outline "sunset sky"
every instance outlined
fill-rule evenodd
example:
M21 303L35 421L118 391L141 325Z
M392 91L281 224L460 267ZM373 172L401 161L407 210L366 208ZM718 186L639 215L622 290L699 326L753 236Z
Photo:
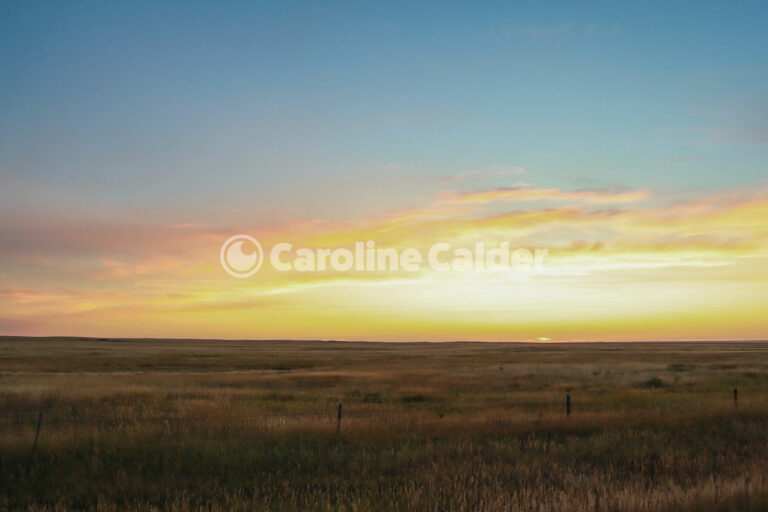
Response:
M0 334L280 339L538 341L768 339L768 3L671 2L531 3L295 2L164 2L0 2ZM471 248L476 243L549 250L544 269L526 272L488 271L279 272L265 264L254 276L240 280L225 273L218 258L223 241L240 232L257 238L266 251L280 241L307 248L339 248L371 240L379 247L427 249L436 242Z

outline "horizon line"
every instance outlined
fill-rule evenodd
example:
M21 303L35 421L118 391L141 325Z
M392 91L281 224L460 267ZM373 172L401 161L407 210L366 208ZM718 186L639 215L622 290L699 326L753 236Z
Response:
M664 344L687 343L768 343L768 339L701 339L667 340L662 339L650 340L551 340L544 341L532 340L508 340L504 341L492 340L414 340L410 341L394 340L357 339L353 340L337 339L265 338L203 338L173 337L130 337L96 336L58 335L41 335L37 336L25 335L6 335L0 334L0 341L6 341L12 339L39 340L51 339L99 341L201 341L228 342L294 342L317 343L377 343L381 344L390 343L405 344L409 343L418 344L513 344L541 345L562 344L622 344L627 343L638 344L645 343Z

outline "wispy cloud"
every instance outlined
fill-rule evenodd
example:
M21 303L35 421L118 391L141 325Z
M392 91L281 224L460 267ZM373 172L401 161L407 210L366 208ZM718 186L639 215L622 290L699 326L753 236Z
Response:
M550 39L569 32L571 29L571 24L567 23L563 23L564 24L549 25L529 26L518 29L518 32L534 39Z
M737 308L747 327L758 325L760 316L743 316L768 293L768 189L760 187L705 194L683 200L664 200L643 190L535 188L530 186L437 194L426 204L367 218L338 222L296 218L271 225L254 223L224 226L180 222L151 225L81 224L27 226L9 237L0 268L8 281L0 294L0 307L11 332L26 332L37 321L58 333L134 335L311 336L298 324L311 326L314 336L365 337L401 336L387 328L391 310L407 309L415 324L409 325L408 336L441 337L444 333L429 322L436 311L456 311L455 319L461 318L461 305L471 296L474 313L452 330L472 337L472 329L497 325L488 337L504 337L516 332L508 301L515 298L527 307L527 321L562 327L560 338L568 336L567 326L579 324L590 311L608 311L609 320L595 319L594 333L611 338L610 326L642 314L661 314L677 306L662 297L678 297L683 308L707 308L708 288L725 300L737 287L750 287L729 308ZM324 274L278 273L266 266L251 280L231 280L218 266L218 248L227 236L240 232L256 235L267 252L276 242L287 241L295 247L349 247L357 241L374 239L378 247L414 247L426 253L431 244L442 241L457 247L471 247L475 241L508 242L513 246L548 249L550 256L545 273L520 278L479 272L452 276L438 275L426 270L413 275L395 271L378 274ZM112 326L102 331L84 329L90 325ZM632 301L623 294L632 289ZM677 283L672 296L669 283ZM745 327L740 336L753 332Z
M484 204L494 202L551 201L565 201L602 204L624 204L638 202L648 198L648 192L643 190L623 191L608 189L577 190L573 191L550 188L520 187L506 187L472 192L445 192L440 195L441 202L454 203L475 203Z
M438 179L442 181L455 182L472 180L503 176L518 176L526 173L527 169L521 167L498 168L482 170L478 170L446 176L442 176Z

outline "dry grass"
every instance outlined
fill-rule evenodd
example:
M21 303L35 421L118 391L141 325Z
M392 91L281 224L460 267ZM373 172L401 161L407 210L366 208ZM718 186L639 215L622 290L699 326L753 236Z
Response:
M250 342L145 340L24 339L0 338L0 509L67 510L570 510L768 510L768 344L381 344L309 342ZM44 410L44 422L36 455L31 454L36 418ZM345 404L341 432L336 432L336 404ZM565 393L573 397L573 415L565 418ZM733 407L732 388L739 387L739 407Z

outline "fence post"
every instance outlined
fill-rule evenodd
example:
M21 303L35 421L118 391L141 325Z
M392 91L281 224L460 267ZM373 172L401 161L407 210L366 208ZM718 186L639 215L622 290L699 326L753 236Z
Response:
M337 423L337 433L340 433L341 422L342 416L342 405L340 402L338 406Z
M43 418L43 413L42 410L39 414L37 423L36 432L33 445L32 452L33 456L36 451L36 449L38 442L40 432Z
M733 390L733 395L734 407L738 407L738 390L739 389L735 388Z
M566 397L566 412L567 416L570 416L571 412L571 398L570 394L567 394Z

